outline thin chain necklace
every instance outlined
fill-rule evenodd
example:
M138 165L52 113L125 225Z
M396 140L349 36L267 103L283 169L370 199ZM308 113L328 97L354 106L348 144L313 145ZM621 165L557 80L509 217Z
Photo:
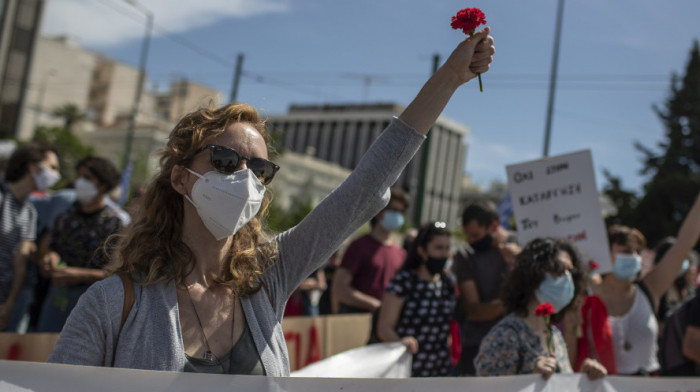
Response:
M193 301L187 284L185 284L186 291L197 320L200 329L207 349L203 356L204 360L213 361L221 362L213 353L210 346L202 324L196 308ZM233 344L233 340L235 324L235 316L236 300L234 297L233 301L232 312L232 324L230 340L231 344Z

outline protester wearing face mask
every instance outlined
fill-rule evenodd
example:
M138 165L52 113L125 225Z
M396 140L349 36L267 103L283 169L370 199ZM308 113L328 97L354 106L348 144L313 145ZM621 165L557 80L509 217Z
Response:
M289 376L289 361L281 322L286 301L303 280L324 264L346 239L389 204L389 187L395 183L458 86L488 70L494 50L488 26L463 41L397 119L393 119L370 147L349 177L293 228L272 237L263 229L270 196L265 187L280 168L268 159L268 136L264 121L251 106L238 103L201 109L185 115L173 129L160 161L160 170L144 194L142 213L124 230L109 269L120 274L95 283L82 297L65 326L48 361L52 362L158 370ZM125 287L135 301L131 304Z
M593 296L587 300L583 307L585 336L579 340L579 357L595 355L599 357L611 374L636 375L652 375L659 371L657 336L659 331L656 315L661 297L672 285L676 279L689 252L700 238L700 194L685 219L678 233L676 242L647 274L640 278L642 263L640 254L647 244L643 234L635 229L618 225L612 226L607 230L613 267L612 273L605 274L601 283L589 286Z
M507 279L502 295L504 305L509 313L497 324L491 330L482 340L479 352L475 359L476 376L496 376L539 373L547 380L553 373L573 373L565 341L560 331L552 325L547 325L544 318L534 313L538 305L548 303L553 306L555 314L561 311L575 298L575 285L571 273L581 269L577 258L572 259L562 241L551 239L535 239L526 245L516 259L514 267ZM605 369L596 361L587 361L581 372L586 373L592 380L605 375ZM548 347L548 336L551 336L552 347Z
M406 258L404 265L387 287L379 317L377 332L380 339L385 342L402 341L413 355L412 366L412 377L430 377L447 376L451 366L448 338L450 330L450 322L455 301L454 296L454 287L450 279L444 273L445 266L450 253L450 234L444 222L431 222L420 229Z
M339 301L339 313L375 312L381 305L383 295L388 284L401 267L406 255L405 251L391 234L400 229L404 223L404 214L409 206L409 198L405 191L397 187L391 187L391 200L386 208L370 220L371 231L352 242L348 247L333 280L332 291L333 296Z
M453 269L457 278L460 294L459 303L455 313L461 329L461 354L457 367L458 374L474 376L475 372L473 361L478 351L481 340L488 332L505 314L505 309L499 295L506 277L512 266L514 257L520 250L514 235L501 226L497 207L491 201L478 201L466 206L462 214L462 229L469 242L455 253Z
M31 272L36 270L28 265L28 260L35 247L37 213L35 208L28 200L29 195L35 191L45 192L59 181L60 175L58 170L59 162L55 149L49 145L35 142L18 146L9 159L4 179L0 183L0 331L16 331L21 318L26 312L32 300L34 277ZM20 315L14 318L10 315Z
M69 209L58 216L51 231L48 249L42 260L43 271L50 277L51 283L47 296L43 304L38 324L38 330L42 332L60 332L68 316L80 297L92 283L102 279L106 276L102 268L106 265L107 259L103 246L106 239L123 227L116 210L106 204L104 195L119 184L120 174L114 165L104 158L89 156L79 161L76 166L77 178L74 182L76 201Z

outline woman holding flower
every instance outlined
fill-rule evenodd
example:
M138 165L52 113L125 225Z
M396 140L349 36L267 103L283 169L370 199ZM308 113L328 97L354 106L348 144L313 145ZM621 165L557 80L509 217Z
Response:
M460 43L440 69L427 82L410 105L382 132L350 176L295 227L274 237L265 233L265 217L270 198L266 187L280 168L268 160L268 134L263 120L252 106L234 103L220 108L201 109L185 116L173 129L160 161L160 171L144 195L143 213L126 231L118 245L111 270L120 274L95 283L81 298L62 331L49 362L155 370L278 376L289 376L289 361L281 324L286 301L303 280L324 264L344 240L388 204L390 187L419 148L428 131L458 87L488 70L495 49L487 27ZM132 281L135 300L130 310L123 313L127 283Z
M495 376L540 373L546 380L554 373L573 373L565 341L560 331L551 325L550 318L565 309L570 302L574 299L577 285L573 279L581 280L580 274L574 273L582 268L578 259L566 242L550 239L536 239L528 243L516 259L515 266L508 278L502 295L504 304L509 314L496 325L482 341L479 352L475 360L476 376ZM588 360L581 370L592 379L600 378L606 374L605 369L594 360Z

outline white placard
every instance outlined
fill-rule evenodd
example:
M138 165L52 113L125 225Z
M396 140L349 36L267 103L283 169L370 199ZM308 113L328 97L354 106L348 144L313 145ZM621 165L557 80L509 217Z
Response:
M612 270L606 230L599 203L592 158L590 150L583 151L507 166L508 183L517 226L518 241L523 245L537 237L551 237L567 239L579 249L584 257L583 262L593 261L599 265L597 272L604 273Z
M546 381L538 374L496 377L379 379L277 377L183 373L64 365L0 360L0 391L23 392L34 391L71 392L94 391L110 392L123 391L174 392L196 391L317 392L337 391L350 392L395 392L418 391L462 392L466 391L573 392L648 392L671 391L697 391L700 378L626 377L610 376L594 381L581 374L554 374Z

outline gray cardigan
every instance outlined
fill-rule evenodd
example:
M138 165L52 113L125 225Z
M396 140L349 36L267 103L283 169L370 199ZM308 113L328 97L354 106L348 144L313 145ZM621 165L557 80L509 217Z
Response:
M388 188L397 180L401 172L420 146L425 137L401 121L395 118L370 148L350 176L295 227L276 236L279 251L278 258L273 265L261 278L269 292L269 299L264 290L241 300L246 319L251 331L267 376L289 376L288 354L281 324L287 299L303 280L324 263L343 241L386 206L390 196ZM172 371L183 371L185 355L174 283L162 283L145 286L135 285L135 302L116 344L122 314L124 293L121 281L117 276L112 276L91 286L81 298L69 317L47 362L99 366L111 364L114 349L116 353L114 367Z

